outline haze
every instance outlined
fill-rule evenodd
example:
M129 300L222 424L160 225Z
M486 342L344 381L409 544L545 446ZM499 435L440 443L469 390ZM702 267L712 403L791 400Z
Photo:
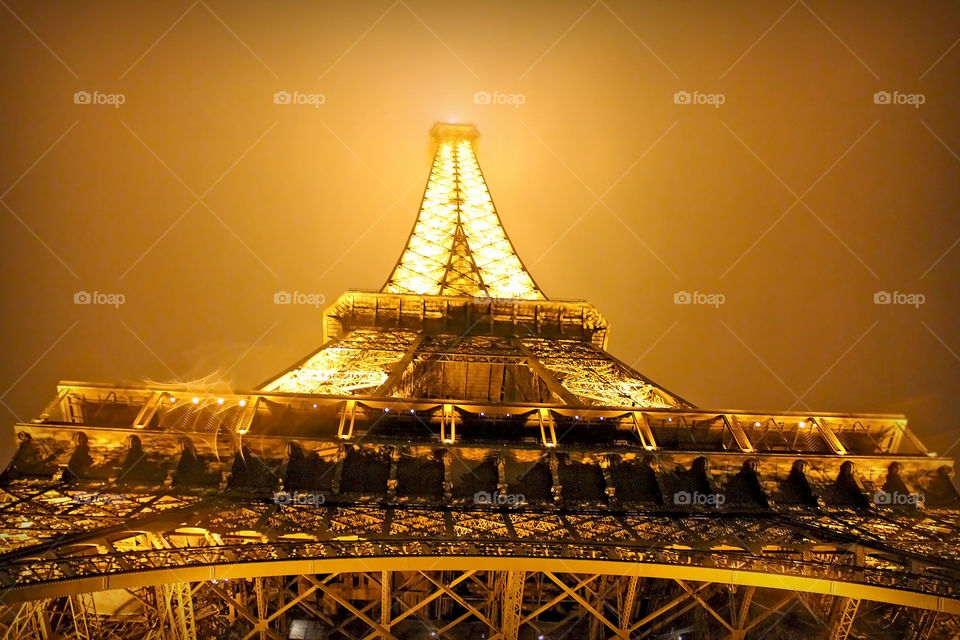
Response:
M273 304L276 291L305 292L333 300L347 288L380 288L409 234L430 165L428 129L437 121L476 123L481 133L479 160L508 234L548 297L590 299L612 323L610 352L699 406L711 408L905 413L930 450L957 456L960 329L956 320L960 230L960 122L957 118L960 16L955 3L799 2L682 3L572 2L483 3L9 2L0 9L3 145L0 173L4 325L0 371L2 458L12 452L11 424L38 416L61 380L130 382L207 380L238 389L251 388L320 345L322 307ZM122 304L74 304L77 292L123 295ZM713 304L674 304L681 292L713 295ZM301 104L284 104L277 92L300 96ZM891 304L874 304L887 291Z

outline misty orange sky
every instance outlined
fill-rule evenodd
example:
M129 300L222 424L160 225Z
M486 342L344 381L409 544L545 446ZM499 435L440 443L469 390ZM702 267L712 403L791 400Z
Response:
M277 290L307 292L333 300L347 288L380 289L405 245L431 163L428 131L436 121L475 123L481 132L477 153L498 211L521 257L548 297L590 299L611 321L610 352L698 406L711 408L905 413L929 449L957 457L960 365L957 277L960 266L960 119L960 8L956 3L848 2L383 2L5 2L0 6L3 148L0 169L4 327L0 371L3 459L13 450L11 425L40 415L60 380L119 382L212 380L233 389L249 389L320 346L322 307L274 305ZM704 294L723 304L674 304L681 292ZM105 294L116 304L74 304L78 292Z

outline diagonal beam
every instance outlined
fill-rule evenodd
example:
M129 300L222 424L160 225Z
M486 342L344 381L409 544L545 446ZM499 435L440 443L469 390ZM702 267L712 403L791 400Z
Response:
M567 594L563 591L561 594L555 597L535 610L531 613L521 619L520 625L526 624L535 618L544 611L552 607L556 604L567 598ZM580 581L573 589L578 590L597 578L600 577L598 573Z
M616 637L628 640L628 636L625 632L595 609L583 598L569 587L551 572L543 572L549 578L568 594L572 598L614 632Z
M212 584L208 587L229 604L243 617L257 629L261 628L261 620L247 607L234 600L222 587ZM264 627L263 630L265 634L274 640L287 640L282 636L267 627Z
M389 629L385 628L379 623L375 621L358 609L345 599L334 589L322 583L312 576L306 575L303 577L316 586L327 595L350 612L355 616L377 631L383 638L391 640L399 640L390 633Z
M744 628L744 632L748 632L761 622L771 615L780 610L786 604L793 601L793 595L788 594L775 604L751 620L748 625Z
M680 604L691 598L689 593L684 592L653 612L647 615L629 628L628 632L633 632L641 627L646 625ZM710 587L712 583L704 583L695 590L697 593Z
M419 601L413 606L408 608L392 620L391 627L395 625L410 616L415 614L434 600L440 597L445 593L439 589L428 596ZM472 570L462 574L452 581L449 586L452 587L469 578L478 571ZM373 640L378 637L378 633L373 633L364 637L364 640ZM401 586L401 589L412 586L409 579L405 584ZM397 594L394 594L394 598L399 602L403 603Z
M688 585L682 580L676 578L676 582L692 597L708 612L712 615L730 632L734 631L733 627L721 616L701 597Z
M457 602L478 619L486 624L493 630L496 630L496 625L478 610L467 602L460 596L453 591L450 587L432 578L425 572L421 571L420 573L437 588Z

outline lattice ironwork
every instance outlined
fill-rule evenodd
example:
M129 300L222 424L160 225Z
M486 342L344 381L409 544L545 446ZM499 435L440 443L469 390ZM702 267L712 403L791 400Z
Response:
M335 395L350 395L362 392L371 392L385 382L393 365L399 361L414 342L416 334L409 331L382 331L359 329L327 346L300 365L264 386L264 390L271 391Z
M477 136L475 128L453 125L438 125L433 132L437 146L432 168L417 220L401 257L383 291L393 293L523 299L541 299L545 297L523 265L505 232L488 191L475 156L472 140Z
M546 300L507 240L475 159L472 127L437 126L437 152L417 222L394 272L382 292L348 291L324 315L325 346L257 390L236 392L202 386L60 383L57 396L36 420L15 425L18 451L0 477L0 638L288 639L295 638L547 638L770 637L907 637L960 638L960 495L951 460L928 452L898 415L773 413L699 409L606 353L607 323L589 302Z
M628 367L616 361L607 354L586 343L564 340L549 340L533 338L523 338L522 343L546 369L555 375L563 386L586 404L598 404L608 406L633 406L645 408L663 408L686 406L684 403Z

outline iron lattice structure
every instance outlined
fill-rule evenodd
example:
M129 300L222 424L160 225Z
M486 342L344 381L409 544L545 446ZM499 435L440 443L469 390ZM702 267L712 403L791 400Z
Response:
M347 291L325 313L323 347L249 393L181 386L125 386L63 381L53 402L38 419L14 426L20 447L0 480L0 638L351 638L527 639L532 638L956 638L960 632L960 500L950 459L928 453L900 415L799 414L697 408L606 353L607 322L589 302L547 299L524 268L499 222L474 156L474 128L438 124L433 169L412 235L382 291Z

